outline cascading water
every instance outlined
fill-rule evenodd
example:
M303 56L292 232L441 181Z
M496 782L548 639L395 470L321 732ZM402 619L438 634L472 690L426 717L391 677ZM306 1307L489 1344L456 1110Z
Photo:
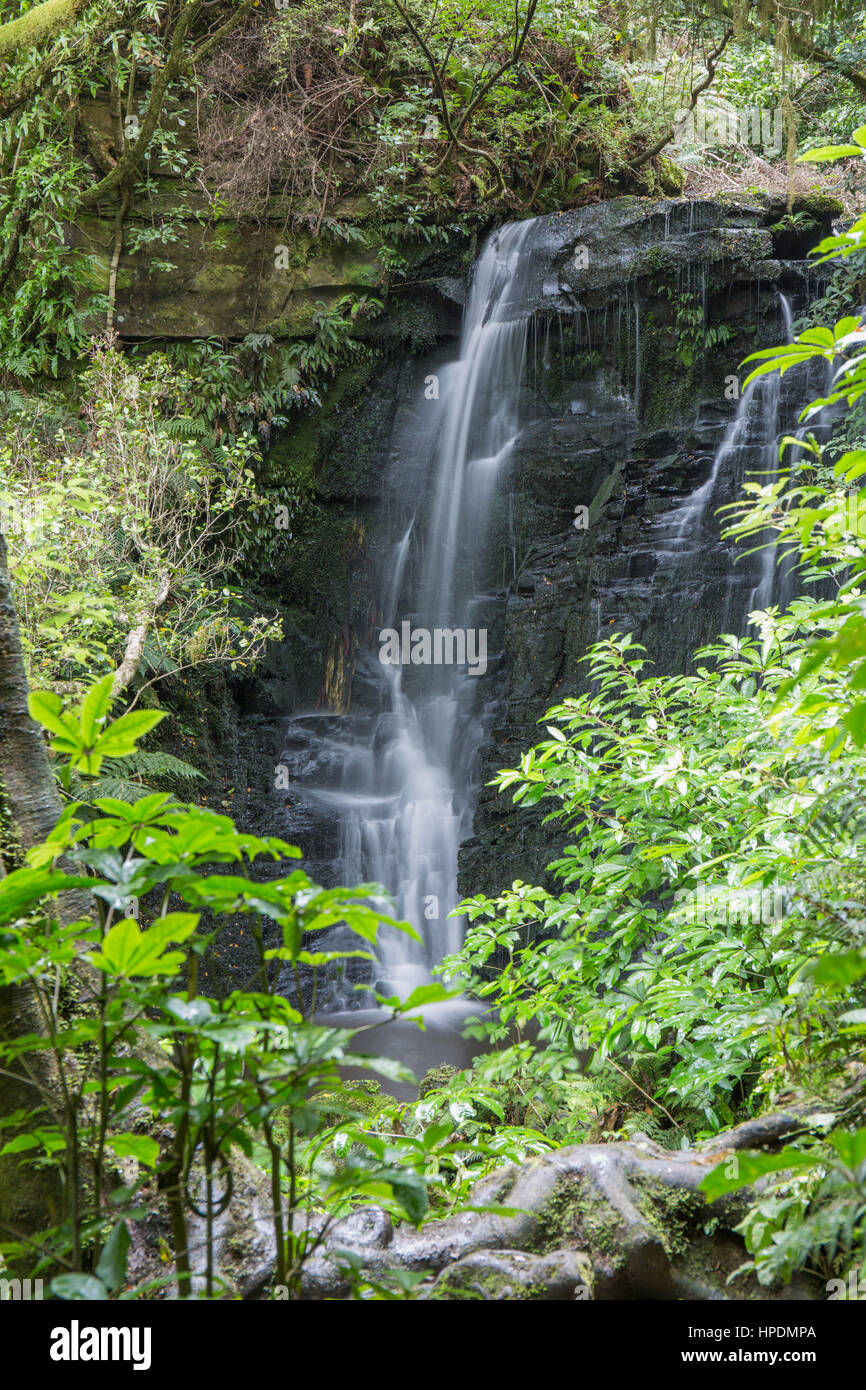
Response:
M779 444L784 432L795 433L798 410L810 393L802 371L794 371L784 384L777 372L762 376L747 386L715 452L708 477L682 503L658 520L657 576L664 573L670 585L671 571L691 567L704 544L708 527L718 526L717 508L739 497L747 475L766 485L777 479L780 465ZM720 611L720 630L744 632L748 613L766 608L774 603L785 605L790 599L791 570L774 543L774 533L768 532L751 544L759 546L755 581L737 601L735 594L739 574L736 567L737 547L731 546L724 601ZM789 299L780 292L778 298L786 342L792 341L793 314ZM821 421L803 428L821 433Z
M465 313L459 359L440 374L441 427L427 443L430 496L417 501L410 517L394 517L389 576L383 585L382 630L400 633L399 660L378 665L381 711L372 724L360 722L353 740L338 735L341 769L336 784L307 785L305 795L325 805L340 818L338 869L341 882L379 882L391 893L396 917L412 922L421 942L386 927L379 938L382 982L404 996L462 941L462 921L447 916L456 903L457 856L460 842L470 832L475 790L473 771L485 717L478 684L488 655L484 615L485 539L492 495L518 434L517 401L526 354L527 315L520 312L523 275L521 253L531 221L503 227L490 238L478 260ZM467 661L449 665L448 656L459 657L464 642Z
M782 578L778 573L776 548L773 535L762 536L763 548L760 553L761 572L759 581L750 592L748 603L748 611L765 610L777 596L781 599L786 595L775 593ZM768 422L768 439L765 449L762 483L771 483L777 479L780 465L777 439L779 434L778 421L781 381L778 374L772 372L764 389L769 399L765 408ZM785 332L785 341L790 343L792 336L792 313L790 303L785 295L779 294Z

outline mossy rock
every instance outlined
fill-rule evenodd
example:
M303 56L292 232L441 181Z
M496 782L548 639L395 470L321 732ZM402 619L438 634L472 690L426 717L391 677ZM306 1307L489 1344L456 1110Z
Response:
M314 1098L324 1126L331 1126L353 1120L373 1118L394 1103L392 1098L382 1092L379 1082L363 1079L348 1083L345 1090L321 1092Z
M686 171L668 157L661 155L659 159L658 179L664 193L670 196L681 196L685 187Z
M809 214L819 221L840 217L844 215L844 206L838 198L821 191L795 195L792 212L804 212Z
M451 1080L458 1074L457 1069L449 1064L442 1065L429 1069L421 1080L419 1086L419 1099L423 1100L430 1093L447 1088Z

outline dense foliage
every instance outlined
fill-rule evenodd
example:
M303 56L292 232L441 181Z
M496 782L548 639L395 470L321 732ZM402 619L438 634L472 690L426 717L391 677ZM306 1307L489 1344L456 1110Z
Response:
M714 1197L782 1169L742 1227L760 1279L769 1284L804 1267L828 1277L861 1267L866 1243L864 1040L866 1005L862 851L866 648L862 590L866 451L857 404L866 388L860 317L851 314L833 326L808 326L787 345L757 353L752 377L795 369L819 357L831 365L829 390L805 409L803 434L782 440L779 476L749 478L729 534L777 548L778 563L798 568L804 586L818 584L829 597L800 596L786 609L754 613L752 638L725 637L697 654L696 674L654 678L629 635L597 644L588 655L592 692L548 711L548 738L497 779L522 805L552 800L551 816L570 825L570 844L552 868L566 890L556 895L518 883L493 901L479 896L463 904L472 922L464 948L448 968L467 972L476 992L499 1007L479 1030L504 1039L510 1026L538 1022L544 1049L512 1048L511 1071L525 1093L543 1095L561 1126L563 1101L549 1083L584 1074L622 1102L619 1129L647 1131L676 1147L778 1104L818 1100L851 1125L770 1158L757 1156L733 1174L715 1175L706 1188ZM815 249L820 257L862 258L866 229L862 218ZM844 405L833 440L823 449L807 426L820 411ZM834 158L862 148L862 128L850 146L819 151L813 158Z
M279 992L286 975L372 954L383 915L373 885L324 890L296 865L298 850L147 785L193 785L196 768L139 741L158 729L175 689L208 663L243 672L281 631L280 616L253 590L253 579L285 563L297 525L316 521L304 469L273 473L267 443L293 411L314 411L337 372L369 361L371 326L408 274L412 249L436 247L505 215L553 210L617 192L678 190L687 171L746 187L761 174L746 147L714 155L672 141L678 114L769 106L784 111L785 141L769 174L793 192L796 139L816 164L840 158L851 189L863 166L866 44L856 6L618 5L446 1L433 10L416 0L274 5L53 0L0 4L5 86L0 102L0 505L34 715L48 732L65 805L54 831L26 855L4 843L0 903L0 989L25 991L36 1011L26 1032L0 1038L0 1062L31 1068L39 1101L0 1117L0 1157L24 1160L56 1186L57 1213L35 1236L0 1235L5 1260L50 1272L57 1297L145 1296L176 1279L180 1295L218 1296L215 1223L234 1200L237 1153L266 1181L277 1251L276 1283L298 1297L302 1270L343 1214L372 1201L414 1225L466 1203L473 1180L501 1163L584 1139L611 1141L641 1133L678 1148L779 1104L821 1103L828 1113L780 1155L752 1155L707 1177L707 1197L768 1178L742 1227L752 1268L766 1284L804 1270L842 1278L866 1259L866 945L863 788L866 783L866 604L863 594L866 360L860 315L866 218L816 249L839 268L818 314L788 345L755 355L754 377L826 361L831 380L772 479L750 478L728 532L747 546L772 540L803 582L789 610L755 613L748 638L720 634L686 675L656 676L629 635L598 643L586 656L589 691L548 711L544 740L496 780L523 806L542 804L567 833L554 892L521 882L462 904L471 928L438 984L384 1002L392 1019L466 988L488 1007L472 1030L497 1046L461 1074L443 1067L408 1105L340 1075L358 1033L315 1019L316 994ZM173 273L172 249L189 233L282 199L286 225L330 246L376 248L378 288L317 301L297 338L123 345L117 337L117 279L123 255L147 256L153 275ZM257 970L240 988L212 997L199 989L200 965L225 922L253 935ZM175 1268L137 1286L127 1263L137 1229L168 1209ZM357 1297L411 1298L414 1276L371 1277L349 1268ZM315 934L344 921L359 937L357 951L318 952ZM352 1063L393 1081L410 1079L402 1065L352 1051ZM836 411L832 443L822 448L808 430L816 411ZM205 190L196 204L172 205L180 179ZM107 259L93 255L93 225L109 232ZM840 129L856 128L849 144L820 149ZM281 877L259 875L257 860L281 865Z

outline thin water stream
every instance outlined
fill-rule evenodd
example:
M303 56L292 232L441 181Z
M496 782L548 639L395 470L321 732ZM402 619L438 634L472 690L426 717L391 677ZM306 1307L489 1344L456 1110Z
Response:
M524 266L521 253L532 221L504 226L490 237L477 262L465 311L459 358L440 374L440 428L434 437L415 441L428 455L424 472L431 480L427 498L398 498L413 508L407 518L396 506L389 570L383 581L382 630L400 635L397 659L379 663L380 711L372 720L358 720L334 736L330 776L306 786L303 793L339 817L339 881L382 883L392 895L394 916L415 926L419 941L386 927L380 935L380 985L403 996L427 980L438 960L462 944L463 920L448 915L455 906L458 846L471 829L475 787L473 772L486 714L478 689L490 655L483 620L485 594L478 589L485 573L485 543L491 499L518 435L517 400L525 361L528 317L520 303Z

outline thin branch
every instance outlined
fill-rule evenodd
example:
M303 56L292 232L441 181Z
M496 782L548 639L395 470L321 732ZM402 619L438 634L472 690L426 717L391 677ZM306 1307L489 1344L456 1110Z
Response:
M845 64L837 57L813 44L793 30L789 34L792 50L797 56L831 69L845 78L861 93L866 93L866 75Z
M170 588L170 577L166 572L161 578L160 587L152 603L143 611L137 624L129 633L123 659L115 673L111 693L115 696L129 684L135 675L141 662L147 634L156 612L168 599Z
M733 28L729 27L725 32L718 46L707 55L705 62L707 74L691 91L687 112L694 110L700 95L709 88L715 75L717 64L727 44L733 37ZM630 167L634 172L659 154L674 137L676 127L671 123L667 132L636 161L631 164Z
M186 36L201 7L202 0L187 0L177 20L166 62L154 81L139 135L133 143L127 146L117 164L104 178L81 194L78 200L78 208L88 207L117 190L134 174L146 152L157 126L168 87L184 68L183 47Z

